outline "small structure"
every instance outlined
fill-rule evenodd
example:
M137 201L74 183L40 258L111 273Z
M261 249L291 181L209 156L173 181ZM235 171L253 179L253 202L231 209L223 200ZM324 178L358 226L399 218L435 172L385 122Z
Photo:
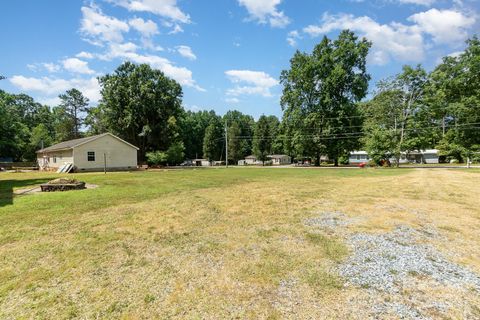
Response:
M267 158L271 160L273 166L274 165L286 165L291 164L291 157L287 155L268 155Z
M62 142L46 148L37 151L37 161L41 170L57 170L60 168L65 168L71 165L74 171L92 171L113 170L125 170L137 168L137 152L139 149L135 146L110 133L103 134Z
M371 159L366 151L354 151L349 154L349 163L352 164L358 164L362 163L367 162Z
M428 150L413 151L406 154L404 155L402 152L402 156L403 160L409 163L415 163L434 164L438 164L439 162L438 150L436 149L426 149ZM402 163L402 159L401 158L400 163Z
M245 158L245 164L248 165L254 165L260 163L257 161L257 157L253 155L251 155L246 157Z
M194 166L211 166L211 162L209 160L205 159L193 159L192 162Z

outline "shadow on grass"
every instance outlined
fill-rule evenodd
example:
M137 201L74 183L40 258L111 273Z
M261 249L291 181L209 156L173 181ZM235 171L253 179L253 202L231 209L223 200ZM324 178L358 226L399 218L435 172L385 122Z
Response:
M30 186L32 187L36 185L48 182L52 178L44 178L42 179L38 179L16 180L0 180L0 207L14 204L13 203L13 199L14 195L13 190L16 188L26 188Z

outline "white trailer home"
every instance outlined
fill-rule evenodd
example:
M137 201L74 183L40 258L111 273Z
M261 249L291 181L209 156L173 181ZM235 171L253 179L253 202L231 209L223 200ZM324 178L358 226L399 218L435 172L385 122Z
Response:
M282 155L268 155L267 158L271 161L273 165L287 165L292 163L291 157L290 156L281 154Z
M40 170L55 170L68 164L72 165L75 171L79 172L84 171L99 171L104 170L105 166L108 170L125 170L137 168L137 152L139 149L135 146L110 133L103 134L77 139L62 142L46 148L37 151L37 160Z
M426 150L412 151L408 153L403 152L401 153L399 162L402 164L409 163L415 163L422 164L420 163L429 164L435 164L439 162L438 150L434 149L428 149ZM370 157L366 151L352 151L349 156L349 164L357 164L370 161ZM389 158L390 162L394 163L396 160L393 158Z

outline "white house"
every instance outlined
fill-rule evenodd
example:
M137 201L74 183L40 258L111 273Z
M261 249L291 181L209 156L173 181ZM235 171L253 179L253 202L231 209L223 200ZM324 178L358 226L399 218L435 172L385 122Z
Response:
M37 161L41 170L55 170L68 164L72 165L75 171L79 172L84 171L97 171L102 170L106 167L109 170L116 170L137 169L137 152L139 149L135 146L110 133L103 134L77 139L62 142L46 148L37 151Z
M273 165L284 165L291 164L291 157L287 155L268 155L267 158L270 159Z
M192 162L194 166L211 166L212 164L209 160L205 159L193 159Z
M435 164L439 162L438 150L434 149L426 149L428 150L412 151L408 153L403 152L401 153L399 162L402 164L409 163L416 163ZM357 164L370 161L370 157L366 151L352 151L349 156L349 164ZM397 161L393 158L389 158L390 162L393 162Z
M257 157L253 155L252 155L245 157L245 164L248 165L252 165L260 163L257 161Z

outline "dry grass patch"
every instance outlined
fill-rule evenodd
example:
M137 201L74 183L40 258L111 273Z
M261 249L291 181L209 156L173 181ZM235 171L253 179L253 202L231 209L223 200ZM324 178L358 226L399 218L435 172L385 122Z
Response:
M358 288L344 288L344 280L336 276L335 267L350 254L342 237L355 232L387 233L399 223L417 228L431 225L437 228L440 236L432 239L431 243L446 253L454 252L453 259L480 271L479 243L480 199L470 196L477 187L477 174L461 171L431 170L347 170L233 169L226 171L210 170L101 175L91 174L82 175L82 180L99 185L97 189L59 195L36 195L14 198L13 203L0 206L0 318L273 318L346 318L368 314L368 302L361 311L348 307L351 297L366 295ZM325 211L340 211L356 222L343 227L345 233L333 234L304 225L305 220ZM39 182L42 177L16 175L8 180L25 179Z

